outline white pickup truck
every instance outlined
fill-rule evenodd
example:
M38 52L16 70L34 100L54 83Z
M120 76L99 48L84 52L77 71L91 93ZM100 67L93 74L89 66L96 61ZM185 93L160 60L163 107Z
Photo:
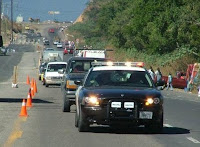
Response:
M47 67L44 74L43 85L46 85L44 86L49 87L49 85L60 85L61 83L61 79L62 81L63 74L59 73L59 70L66 70L67 64L66 62L49 62L47 65Z

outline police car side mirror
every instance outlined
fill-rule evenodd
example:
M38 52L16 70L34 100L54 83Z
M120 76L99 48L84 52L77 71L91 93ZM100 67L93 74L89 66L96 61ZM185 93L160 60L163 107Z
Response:
M80 80L75 80L74 83L79 86L82 85L82 81Z

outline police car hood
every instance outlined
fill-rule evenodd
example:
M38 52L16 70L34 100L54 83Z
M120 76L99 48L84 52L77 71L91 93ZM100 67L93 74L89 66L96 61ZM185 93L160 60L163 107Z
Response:
M123 87L125 88L120 87L120 88L113 87L107 88L109 87L106 87L102 88L84 88L83 91L84 96L92 96L90 95L96 96L102 98L123 98L121 97L130 98L147 98L148 96L159 97L161 96L161 94L157 89L153 88L136 88L130 87L132 88Z
M87 73L70 73L69 75L68 73L68 78L71 80L79 80L83 79L86 74Z

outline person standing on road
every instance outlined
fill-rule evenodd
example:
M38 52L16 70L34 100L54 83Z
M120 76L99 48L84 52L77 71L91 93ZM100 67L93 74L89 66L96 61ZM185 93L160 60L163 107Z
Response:
M173 78L170 72L168 76L167 86L167 90L168 90L170 86L170 90L173 90L173 87L172 82Z
M158 82L162 81L162 74L159 67L158 67L156 71L155 72L155 76L156 80L155 78L156 82Z
M153 81L155 81L155 74L153 69L151 65L150 68L148 71Z

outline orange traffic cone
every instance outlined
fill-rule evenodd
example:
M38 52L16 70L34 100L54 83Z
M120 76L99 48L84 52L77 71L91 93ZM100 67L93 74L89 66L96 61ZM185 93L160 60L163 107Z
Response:
M26 84L29 85L30 85L30 80L28 75L27 78Z
M37 93L37 89L36 80L34 80L34 93Z
M32 78L31 85L31 95L33 99L35 93L34 92L34 80Z
M27 101L27 105L25 106L29 107L32 107L32 99L31 94L32 93L28 92Z
M26 108L26 103L25 99L23 99L21 111L19 115L19 116L23 117L27 117L28 116Z

